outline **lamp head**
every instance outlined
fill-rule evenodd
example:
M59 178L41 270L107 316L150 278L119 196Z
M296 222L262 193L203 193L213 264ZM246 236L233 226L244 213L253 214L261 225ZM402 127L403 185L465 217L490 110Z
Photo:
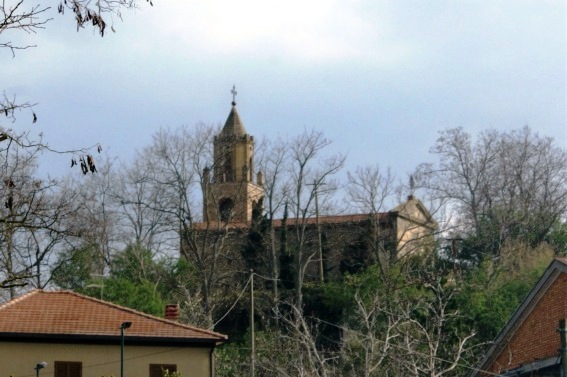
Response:
M132 324L132 322L128 321L124 322L120 325L120 327L122 330L130 328Z
M37 370L45 368L47 366L47 362L44 361L39 363L36 366L36 368Z

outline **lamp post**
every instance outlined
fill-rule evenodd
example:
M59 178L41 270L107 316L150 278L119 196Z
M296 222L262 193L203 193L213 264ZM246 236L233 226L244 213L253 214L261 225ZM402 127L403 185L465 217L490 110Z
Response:
M123 377L124 375L123 371L124 367L124 330L130 328L133 322L127 321L123 322L120 326L121 334L121 344L120 365L120 376Z
M47 366L47 362L41 362L37 364L34 369L36 370L36 377L39 377L39 371Z

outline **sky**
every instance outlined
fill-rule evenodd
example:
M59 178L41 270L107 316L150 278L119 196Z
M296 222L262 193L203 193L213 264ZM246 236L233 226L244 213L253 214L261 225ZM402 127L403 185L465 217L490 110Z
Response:
M503 131L529 126L542 135L554 137L562 148L567 147L566 106L566 2L561 0L291 0L283 1L261 0L155 0L153 7L142 0L139 9L122 11L122 20L116 17L111 22L116 33L107 32L103 39L89 27L77 33L72 14L58 15L55 8L50 10L53 20L36 33L0 36L30 42L38 47L17 52L14 59L8 51L0 51L0 90L21 100L36 103L37 123L32 125L28 113L17 114L19 119L10 127L41 132L51 148L66 150L100 143L106 155L128 163L160 128L224 123L229 113L232 85L237 85L237 108L248 133L258 138L294 137L306 129L322 130L333 143L329 151L347 154L347 169L376 164L390 168L399 177L405 177L420 163L434 160L429 151L442 129L461 127L473 134L492 127ZM52 174L68 173L69 159L53 155L45 159Z

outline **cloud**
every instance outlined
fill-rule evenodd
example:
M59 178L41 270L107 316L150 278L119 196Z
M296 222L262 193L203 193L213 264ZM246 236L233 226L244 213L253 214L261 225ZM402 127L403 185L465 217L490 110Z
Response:
M370 59L392 65L406 56L407 49L391 40L392 33L386 19L372 19L366 12L367 3L363 1L317 0L306 1L302 0L274 1L257 0L223 1L214 0L197 2L174 1L161 5L162 9L154 13L154 9L144 15L145 20L158 35L166 36L164 43L199 54L218 56L246 56L251 59L258 55L267 56L275 56L297 64L328 63L352 59ZM155 9L161 6L157 3Z
M231 100L230 89L235 82L240 93L238 102L244 122L256 136L260 130L270 136L282 130L292 135L296 126L322 128L346 150L353 147L355 159L405 155L391 163L411 165L410 159L420 160L411 139L418 136L424 150L434 141L437 130L448 127L520 127L526 123L565 142L565 2L516 0L473 1L467 0L408 1L400 0L238 0L155 0L153 8L141 0L141 10L123 12L124 21L114 20L115 31L102 38L88 28L76 33L72 17L55 15L46 29L31 37L38 48L24 51L13 60L6 54L0 62L4 91L17 92L21 99L40 103L38 127L53 126L45 133L59 144L84 139L86 132L96 133L96 140L119 153L121 140L129 140L123 154L147 143L147 139L121 137L115 135L150 135L160 126L224 121Z

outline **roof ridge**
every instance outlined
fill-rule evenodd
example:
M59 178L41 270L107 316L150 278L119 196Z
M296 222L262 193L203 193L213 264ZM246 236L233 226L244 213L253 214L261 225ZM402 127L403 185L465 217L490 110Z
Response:
M22 294L13 299L10 300L0 305L0 311L12 306L26 299L31 296L41 293L43 290L38 288Z
M84 295L70 290L55 290L53 291L41 291L44 293L54 293L59 294L61 293L74 295L76 297L99 303L119 310L144 317L148 319L157 321L169 324L186 329L225 339L229 336L208 330L199 328L194 326L177 322L178 321L169 320L152 315L130 308L114 303L93 297Z

